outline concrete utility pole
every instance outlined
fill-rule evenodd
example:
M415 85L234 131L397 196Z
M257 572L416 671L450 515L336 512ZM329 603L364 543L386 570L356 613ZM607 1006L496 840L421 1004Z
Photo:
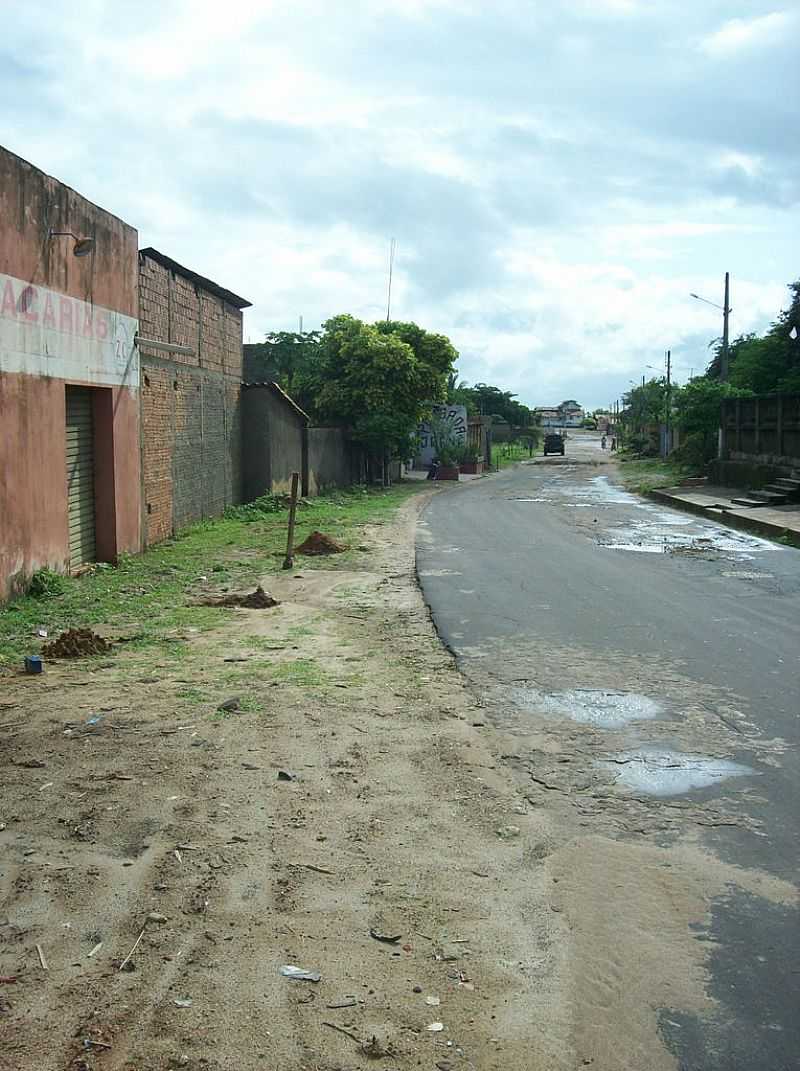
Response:
M671 443L670 438L671 412L671 350L666 350L666 392L665 427L666 431L665 446L665 456L669 456Z
M727 381L728 376L729 356L729 318L730 312L729 297L730 279L729 272L725 272L724 298L723 315L723 335L720 372L720 380L723 382Z

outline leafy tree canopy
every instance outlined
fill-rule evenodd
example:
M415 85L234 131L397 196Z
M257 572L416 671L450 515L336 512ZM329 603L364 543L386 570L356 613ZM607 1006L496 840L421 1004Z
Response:
M303 389L313 400L313 410L320 418L349 425L358 439L374 452L406 457L412 450L411 441L418 424L427 415L429 403L444 400L454 351L449 341L442 336L430 335L413 324L369 325L349 315L339 315L325 322L312 366L304 376Z
M800 279L789 286L791 297L789 308L782 312L766 333L760 337L753 334L741 336L733 341L729 348L729 382L741 390L759 394L777 392L800 392L800 338L791 339L792 327L800 333ZM706 374L708 378L719 380L721 364L721 341L715 342L714 355Z

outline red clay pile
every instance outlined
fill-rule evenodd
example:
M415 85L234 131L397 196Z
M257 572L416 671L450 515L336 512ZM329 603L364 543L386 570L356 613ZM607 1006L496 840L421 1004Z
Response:
M104 639L87 628L68 629L56 639L43 647L42 654L47 657L58 658L77 658L106 653L111 649L111 645Z
M340 544L330 537L318 531L313 531L302 544L297 547L295 552L299 554L308 555L324 555L340 553L346 550L346 547Z

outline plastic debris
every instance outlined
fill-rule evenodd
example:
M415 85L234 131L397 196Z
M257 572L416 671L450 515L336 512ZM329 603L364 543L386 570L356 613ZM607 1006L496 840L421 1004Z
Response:
M308 981L316 983L321 980L321 975L319 972L300 968L292 964L280 966L280 972L283 976L292 980L303 981Z
M282 770L278 770L277 777L278 781L293 781L297 780L297 775L289 771L281 769Z
M445 1029L443 1023L439 1022L434 1022L429 1024L427 1028L429 1032L441 1032Z
M186 1008L191 1007L193 1002L191 998L176 998L173 1002L176 1007L182 1008Z
M43 667L42 659L38 656L25 656L24 663L25 672L30 675L42 673Z
M426 999L426 1004L430 1006L439 1006L441 1002L439 997L435 996L427 996Z

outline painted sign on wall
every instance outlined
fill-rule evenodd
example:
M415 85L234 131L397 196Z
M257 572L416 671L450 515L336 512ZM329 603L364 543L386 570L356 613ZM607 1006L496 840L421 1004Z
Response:
M427 467L436 456L437 451L436 440L445 438L450 442L465 445L467 440L467 412L465 406L455 405L433 405L432 410L432 421L419 424L418 433L420 445L416 461L417 467Z
M52 377L106 386L125 386L137 391L139 384L139 355L134 343L139 321L131 317L0 273L0 371Z

